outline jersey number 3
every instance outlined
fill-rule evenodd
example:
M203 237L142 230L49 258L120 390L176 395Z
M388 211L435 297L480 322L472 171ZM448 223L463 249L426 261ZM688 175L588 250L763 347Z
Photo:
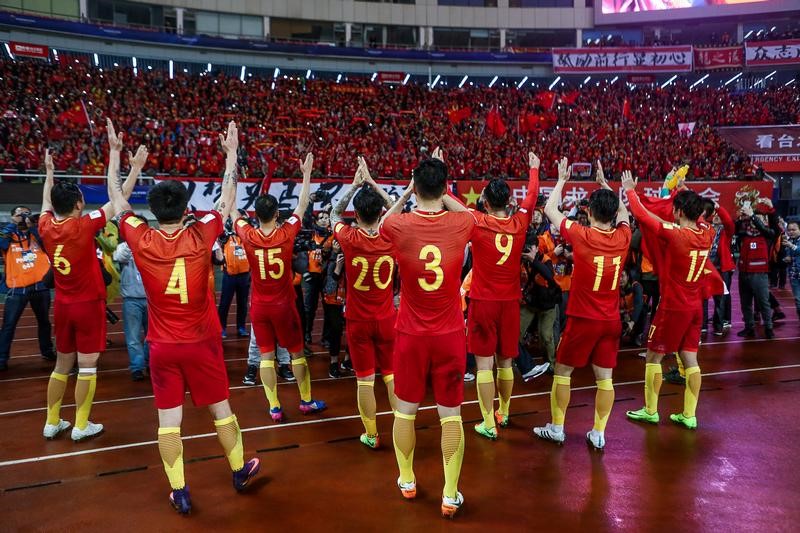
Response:
M429 292L435 291L440 288L444 280L444 274L441 265L442 255L440 249L434 245L426 245L421 250L419 254L419 259L425 261L425 270L435 273L435 278L433 282L429 282L426 278L422 277L418 278L419 285L424 291Z

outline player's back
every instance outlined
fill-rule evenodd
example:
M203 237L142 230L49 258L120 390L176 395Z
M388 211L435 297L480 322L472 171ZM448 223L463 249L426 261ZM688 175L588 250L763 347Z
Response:
M96 210L77 218L73 217L57 220L52 212L46 212L41 215L39 225L40 234L53 266L56 292L56 298L63 303L71 303L106 299L106 291L97 254L95 236L106 225L106 219L102 210Z
M345 310L346 319L367 321L384 319L394 314L393 289L394 260L392 243L379 234L371 235L362 229L353 228L340 222L334 227L334 235L341 247L345 257L345 275L348 282L348 291Z
M295 294L293 283L292 256L295 238L299 232L301 225L297 216L292 215L285 223L268 233L253 227L244 219L239 219L235 226L237 233L242 239L250 266L252 285L252 305L263 304L267 305L294 304Z
M213 243L222 230L221 216L217 213L211 212L200 217L195 223L170 234L149 227L141 220L132 215L125 216L121 222L122 233L132 250L148 299L148 315L149 319L148 340L152 342L175 343L194 343L213 338L218 340L221 329L213 295L209 286L209 275L211 271L211 250Z
M705 280L704 271L714 236L714 229L704 223L698 224L698 229L688 228L668 223L663 225L660 234L665 245L664 264L660 279L663 288L661 300L658 306L672 310L686 310L698 305L702 297Z
M520 283L521 257L524 245L527 228L530 222L531 214L526 210L521 210L510 217L501 218L488 214L474 212L477 224L472 236L473 276L470 298L474 300L483 300L504 301L519 300L521 292Z
M465 248L474 230L475 218L470 212L450 212L426 213L414 212L390 216L381 226L381 233L391 241L397 259L401 282L401 295L397 326L397 331L418 335L436 335L453 332L465 328L460 303L460 276L464 259Z
M598 320L619 320L619 277L627 256L631 238L631 231L628 223L622 223L611 229L605 230L594 227L585 227L573 221L565 220L561 227L561 233L572 246L573 252L573 270L567 310L567 315Z

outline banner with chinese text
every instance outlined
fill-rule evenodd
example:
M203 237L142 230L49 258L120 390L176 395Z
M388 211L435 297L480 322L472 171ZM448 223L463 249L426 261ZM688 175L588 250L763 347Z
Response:
M750 155L751 159L762 166L767 172L785 172L800 171L800 125L783 125L781 126L757 126L723 127L717 128L722 138L735 147Z
M739 68L744 65L744 51L742 46L732 46L728 47L694 48L694 66L695 70L709 70L718 69Z
M12 42L9 43L12 54L19 56L33 57L47 59L49 55L49 50L48 46L38 45L29 43L17 42Z
M556 74L630 73L679 72L688 72L692 70L693 60L692 46L643 47L566 48L553 48L553 69Z
M758 66L770 67L776 65L785 65L800 64L800 39L793 40L757 42L749 41L745 43L745 53L746 65L749 67L760 67Z

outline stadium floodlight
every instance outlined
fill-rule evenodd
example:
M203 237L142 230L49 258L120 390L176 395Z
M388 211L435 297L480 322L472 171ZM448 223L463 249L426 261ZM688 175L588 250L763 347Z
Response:
M138 75L137 59L136 57L132 57L132 59L133 71L135 76Z
M93 54L94 64L95 66L99 66L99 57L97 53L95 53ZM56 55L57 57L57 52Z
M241 68L240 76L240 80L243 82L245 81L246 73L246 66L243 65Z
M339 73L336 80L336 83L340 83L342 78L342 74L340 73Z
M174 77L174 63L172 59L170 59L169 62L169 79L173 79Z
M764 31L762 28L761 30L759 30L756 34L757 37L761 35Z
M612 85L618 81L619 77L620 76L616 76L610 81L610 85Z
M724 86L727 86L734 81L740 77L741 77L743 73L741 72L740 72L724 83Z
M527 76L526 75L516 87L518 90L521 89L528 80L530 78Z
M458 86L459 89L462 88L468 79L468 75L465 75L462 79Z
M310 79L312 73L311 69L308 69L306 73L306 79Z
M374 72L371 78L371 82L374 82L378 75L378 73L376 72Z
M590 75L586 77L582 83L582 85L584 85L590 81L591 77Z
M796 79L793 79L784 84L784 86L788 86L794 83L795 83Z
M5 43L4 43L6 51L11 59L14 60L14 56L12 52L11 51L9 44L7 42Z
M437 85L441 78L441 75L438 75L437 73L437 75L433 82L431 86L431 89L435 88L436 84Z
M768 80L769 79L774 76L777 72L776 70L775 70L771 72L771 73L764 77L764 81Z
M411 74L409 73L407 73L404 79L402 84L405 85L407 84L410 79Z
M275 90L275 86L276 86L275 82L273 81L271 85L271 90Z
M677 75L673 75L672 77L659 87L662 89L663 89L670 85L670 84L677 79Z
M558 76L550 85L548 88L548 90L552 90L561 79L561 76Z
M489 88L493 87L493 85L498 81L498 77L496 74L493 79L491 81L488 86Z
M748 39L753 33L754 30L751 30L747 32L747 33L744 37L744 39Z
M692 89L696 86L704 82L709 76L709 74L707 74L705 75L693 83L690 87L690 89Z
M212 65L211 63L207 63L206 73L207 72L209 72L210 73L212 69Z
M273 74L273 79L275 79L279 76L280 72L280 68L276 67L275 68Z
M776 30L776 26L772 26L770 30L770 32L772 32Z

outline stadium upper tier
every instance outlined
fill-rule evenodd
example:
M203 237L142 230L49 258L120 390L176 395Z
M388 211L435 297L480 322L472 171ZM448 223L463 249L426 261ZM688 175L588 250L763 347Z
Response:
M555 177L555 160L565 154L573 161L593 162L599 158L612 177L629 167L641 178L659 178L679 161L691 164L690 179L737 177L754 172L749 159L722 140L713 126L797 123L800 103L796 86L740 92L677 83L660 90L657 86L636 87L623 81L594 83L580 88L559 87L558 92L519 90L514 87L442 87L430 90L425 85L385 85L363 80L307 80L303 77L247 77L245 82L219 71L196 75L138 68L97 68L63 55L60 62L0 60L0 78L5 89L0 95L0 167L22 172L41 168L45 147L55 150L56 169L66 173L104 174L105 148L102 117L109 115L126 135L126 145L147 144L151 153L146 173L218 176L224 164L215 136L231 118L238 122L251 176L261 173L263 159L277 178L295 174L299 155L313 150L323 176L352 176L356 154L365 154L376 174L385 177L408 176L424 151L441 144L447 152L454 177L525 176L527 163L523 155L530 147L542 156L544 174ZM679 123L696 122L692 135L679 134Z

